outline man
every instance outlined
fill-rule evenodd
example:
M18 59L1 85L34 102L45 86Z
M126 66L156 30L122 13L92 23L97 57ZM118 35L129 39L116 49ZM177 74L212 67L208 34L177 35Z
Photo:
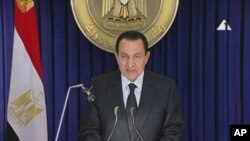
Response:
M148 47L148 43L144 35L136 31L128 31L121 34L118 38L116 44L116 51L115 55L120 70L101 75L93 78L93 93L96 97L95 103L87 103L81 131L81 140L84 141L142 141L178 141L182 140L182 133L184 125L179 97L176 86L174 81L169 78L149 71L144 69L148 61L150 54ZM117 123L115 126L116 116L118 117Z

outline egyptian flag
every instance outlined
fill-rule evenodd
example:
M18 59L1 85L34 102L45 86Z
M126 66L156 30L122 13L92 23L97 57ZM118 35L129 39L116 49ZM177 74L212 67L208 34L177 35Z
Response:
M14 22L15 20L14 33L13 46L12 63L10 84L9 97L7 109L7 117L8 123L13 130L17 137L21 141L48 141L47 132L47 120L44 88L42 80L42 71L40 53L37 24L36 20L34 2L33 0L15 0L15 15ZM9 138L10 134L8 132L7 140L13 140Z

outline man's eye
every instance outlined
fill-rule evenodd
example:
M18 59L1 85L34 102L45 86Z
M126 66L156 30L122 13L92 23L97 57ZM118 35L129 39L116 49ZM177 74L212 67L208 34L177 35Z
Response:
M136 55L135 58L141 58L141 55Z
M121 58L127 58L127 56L125 55L121 55Z

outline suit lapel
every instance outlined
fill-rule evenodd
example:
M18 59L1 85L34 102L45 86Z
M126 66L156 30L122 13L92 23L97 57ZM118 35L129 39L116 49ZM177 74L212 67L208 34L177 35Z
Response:
M125 109L123 101L122 89L121 80L121 75L118 71L117 73L115 73L114 77L110 78L110 84L108 88L107 87L108 94L110 101L110 102L112 109L112 111L115 106L119 106L120 108L120 110L117 125L117 131L114 132L119 132L116 134L123 135L121 138L128 141L129 140L129 136L127 124L126 119Z

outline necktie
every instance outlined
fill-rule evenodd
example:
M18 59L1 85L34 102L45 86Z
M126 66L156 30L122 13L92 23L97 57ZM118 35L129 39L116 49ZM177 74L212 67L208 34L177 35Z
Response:
M136 85L131 83L131 84L128 85L130 90L130 93L127 100L126 110L127 122L130 135L130 139L131 137L131 136L133 129L133 121L130 111L131 108L134 107L136 112L137 108L137 105L135 96L134 91L136 87Z

